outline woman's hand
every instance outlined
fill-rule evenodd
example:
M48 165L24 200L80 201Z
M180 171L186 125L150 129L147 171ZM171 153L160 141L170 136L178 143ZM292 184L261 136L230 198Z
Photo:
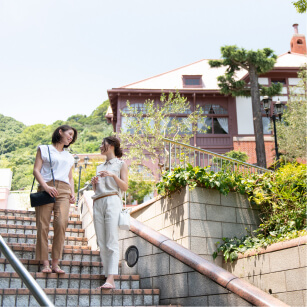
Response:
M57 197L58 196L58 192L55 187L53 187L46 185L46 187L44 187L44 189L49 195L53 197Z
M115 174L111 172L107 171L100 171L99 174L100 177L108 177L106 176L113 177L114 179Z
M93 176L95 177L92 177L91 181L92 185L96 185L98 182L98 178L99 180L98 176Z
M76 195L72 194L71 193L69 201L71 205L72 204L75 204L76 201L75 196Z

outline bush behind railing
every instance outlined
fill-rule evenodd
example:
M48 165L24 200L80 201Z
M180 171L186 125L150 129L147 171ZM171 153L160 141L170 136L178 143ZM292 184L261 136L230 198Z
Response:
M224 244L219 247L218 251L223 251L226 262L229 259L234 260L239 252L244 252L247 248L251 248L263 246L282 240L286 240L306 233L306 214L306 208L307 198L306 189L307 169L305 164L291 164L289 163L280 167L277 171L263 174L246 174L238 172L234 172L226 168L218 172L214 172L207 168L192 167L190 164L185 168L178 167L171 172L165 172L162 177L161 181L157 184L158 193L162 195L168 195L173 192L178 191L187 185L191 188L200 187L216 189L225 196L230 192L238 192L242 194L247 194L252 205L256 205L259 210L261 223L254 234L240 239L236 238L223 238Z

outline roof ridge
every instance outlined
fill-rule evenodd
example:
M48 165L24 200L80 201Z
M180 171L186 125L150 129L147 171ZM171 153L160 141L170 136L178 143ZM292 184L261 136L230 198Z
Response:
M209 60L207 59L202 59L200 60L199 60L195 62L179 67L163 73L150 77L134 82L120 87L120 88L124 88L128 86L129 86L145 81L158 77L183 68L193 65L200 62L208 60L207 61Z

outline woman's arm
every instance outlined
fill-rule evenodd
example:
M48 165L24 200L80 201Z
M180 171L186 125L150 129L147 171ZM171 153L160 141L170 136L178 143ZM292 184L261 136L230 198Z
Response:
M73 204L77 201L75 200L74 185L74 181L72 173L72 167L69 173L69 179L71 192L70 199L70 203Z
M40 172L43 164L43 160L42 160L40 148L39 150L38 148L34 165L33 174L38 182L43 189L53 197L57 197L58 195L58 193L55 187L51 187L47 185L42 176Z
M113 178L117 184L121 191L127 191L128 187L128 168L125 162L123 162L123 166L121 168L120 174L120 178L113 173L108 171L103 171L99 172L101 177L104 177L109 176Z

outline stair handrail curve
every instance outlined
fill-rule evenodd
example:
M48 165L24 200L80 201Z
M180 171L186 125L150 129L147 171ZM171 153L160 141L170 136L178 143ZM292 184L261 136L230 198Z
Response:
M236 276L214 263L207 260L164 235L153 229L141 222L131 217L130 221L130 231L149 242L158 248L205 276L212 280L226 289L236 294L240 297L254 306L284 307L288 307L290 306L283 302L246 281Z
M212 158L217 158L221 165L220 169L218 164L217 169L222 170L223 160L225 164L225 162L232 163L233 170L235 169L235 165L240 168L242 166L244 170L247 169L251 173L261 173L272 172L274 171L252 164L248 163L229 157L209 151L201 148L186 144L166 138L162 138L163 142L168 143L168 161L169 169L172 169L172 145L174 145L174 152L175 168L177 165L177 159L178 151L175 150L179 147L179 157L181 153L181 148L189 149L189 162L190 160L190 152L193 151L193 160L195 165L198 163L201 167L201 153L203 156L203 162L204 160L204 155L207 155L207 161L209 161L209 156L212 156ZM166 169L166 165L163 165L164 169ZM198 158L197 156L195 153L198 153ZM184 159L184 164L186 163ZM214 170L214 168L211 169ZM180 163L180 158L179 161Z
M50 301L48 297L43 290L29 272L23 265L16 256L6 243L1 235L0 236L0 249L3 254L7 260L8 260L15 271L23 281L27 287L38 303L42 306L54 307L53 303Z

